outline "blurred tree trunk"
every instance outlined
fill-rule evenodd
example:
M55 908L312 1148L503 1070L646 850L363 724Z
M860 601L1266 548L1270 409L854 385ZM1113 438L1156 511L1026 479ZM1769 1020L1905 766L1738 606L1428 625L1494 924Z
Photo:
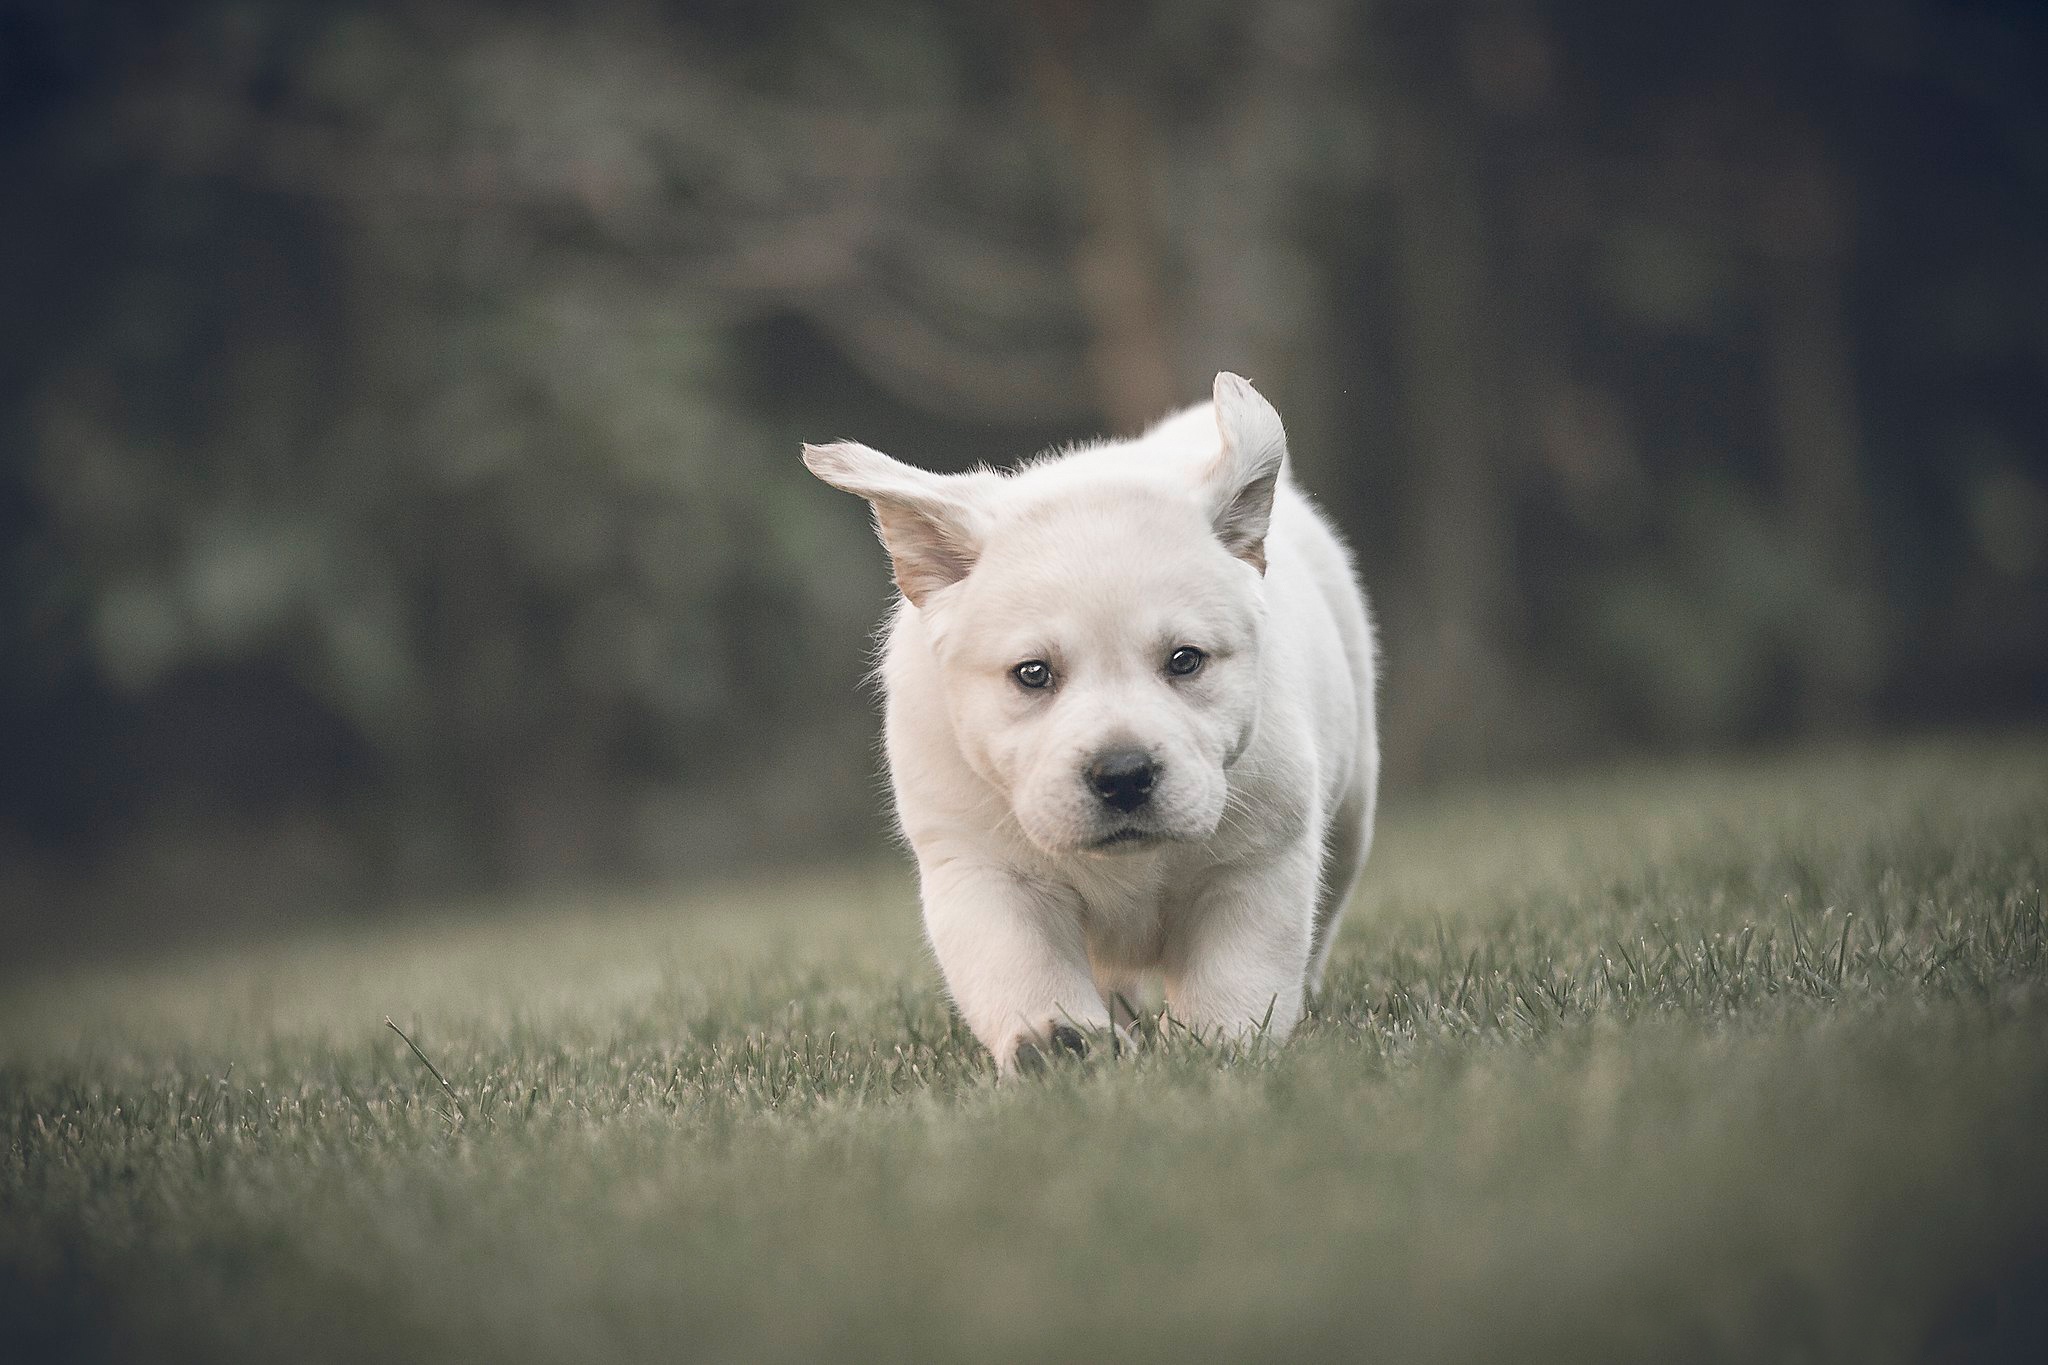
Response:
M1161 143L1132 92L1128 70L1111 79L1097 69L1127 46L1100 31L1112 27L1115 17L1081 0L1039 0L1025 5L1028 73L1037 98L1071 159L1083 224L1070 261L1076 292L1088 326L1087 364L1102 411L1115 431L1135 432L1185 399L1177 382L1161 240L1153 199L1153 179L1164 158Z
M1498 348L1504 343L1488 208L1499 201L1482 180L1490 160L1475 116L1462 101L1389 85L1383 119L1388 138L1387 174L1394 212L1399 331L1416 469L1410 492L1418 587L1409 600L1415 615L1389 645L1389 707L1403 712L1402 724L1390 727L1389 766L1397 771L1417 772L1441 759L1467 763L1481 756L1470 751L1492 727L1501 676L1497 654L1505 639L1512 542L1503 486L1508 453L1506 418L1507 383Z
M1279 404L1287 422L1292 463L1308 488L1327 494L1345 487L1355 475L1342 464L1356 453L1338 427L1339 393L1357 380L1358 360L1335 340L1335 290L1327 269L1306 250L1304 222L1323 227L1316 211L1357 191L1369 163L1370 121L1352 85L1359 23L1348 9L1311 0L1262 0L1236 9L1244 40L1232 47L1226 92L1207 121L1190 121L1176 141L1172 200L1179 350L1186 396L1204 394L1216 370L1233 369L1253 379ZM1354 224L1336 228L1356 243Z
M1841 183L1815 137L1791 138L1791 152L1762 190L1755 231L1766 262L1769 401L1787 516L1807 546L1836 601L1830 632L1805 642L1799 662L1806 686L1800 700L1806 724L1832 728L1862 719L1880 668L1876 562L1861 454L1862 443L1844 287L1851 215Z

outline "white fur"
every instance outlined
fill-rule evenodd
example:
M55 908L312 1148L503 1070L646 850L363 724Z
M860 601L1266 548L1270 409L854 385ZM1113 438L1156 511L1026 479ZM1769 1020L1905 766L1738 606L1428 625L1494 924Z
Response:
M871 499L904 596L885 630L886 749L901 827L918 860L927 932L957 1008L1006 1073L1063 1024L1090 1031L1126 1022L1117 998L1136 999L1140 976L1161 971L1171 1016L1207 1036L1287 1038L1322 977L1338 915L1370 848L1378 766L1372 626L1346 550L1290 479L1280 417L1242 378L1219 374L1213 399L1168 418L1137 439L1079 449L1005 474L930 475L855 444L805 447L806 463L826 482ZM1089 763L1114 748L1139 748L1160 764L1151 799L1131 813L1115 811L1090 786ZM1037 692L1020 685L1011 670L1033 658L1051 664L1055 685ZM1182 645L1208 654L1197 674L1172 677L1164 661Z

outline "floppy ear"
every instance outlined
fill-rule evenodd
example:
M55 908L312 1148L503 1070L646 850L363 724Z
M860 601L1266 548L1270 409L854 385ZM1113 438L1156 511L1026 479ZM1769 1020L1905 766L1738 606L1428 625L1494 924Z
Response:
M977 516L959 485L963 479L913 468L857 442L804 446L803 461L816 476L832 486L871 501L879 537L892 558L895 579L904 596L920 608L929 595L966 577L978 556Z
M1229 372L1219 372L1214 383L1214 407L1221 437L1221 453L1203 477L1214 528L1225 548L1263 574L1266 569L1265 543L1278 481L1286 455L1286 436L1278 412L1244 378Z

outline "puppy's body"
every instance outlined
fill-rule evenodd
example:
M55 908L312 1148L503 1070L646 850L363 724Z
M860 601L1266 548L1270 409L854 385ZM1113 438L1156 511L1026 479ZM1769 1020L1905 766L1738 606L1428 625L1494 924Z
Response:
M1288 1036L1321 977L1336 919L1368 850L1378 768L1371 626L1345 550L1286 475L1280 419L1248 384L1219 375L1216 400L1173 416L1136 440L1101 445L1032 464L1013 474L927 475L857 446L810 447L806 458L822 478L873 500L905 594L889 624L883 659L887 752L901 826L918 859L927 930L956 1006L1005 1071L1063 1024L1085 1030L1119 1024L1145 973L1160 971L1174 1018L1206 1034Z

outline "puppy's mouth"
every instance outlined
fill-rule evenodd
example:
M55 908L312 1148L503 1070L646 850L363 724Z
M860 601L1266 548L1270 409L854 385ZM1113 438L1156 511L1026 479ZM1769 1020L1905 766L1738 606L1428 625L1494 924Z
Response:
M1161 835L1135 827L1127 826L1113 831L1088 845L1091 851L1107 852L1125 850L1157 843L1163 839Z

